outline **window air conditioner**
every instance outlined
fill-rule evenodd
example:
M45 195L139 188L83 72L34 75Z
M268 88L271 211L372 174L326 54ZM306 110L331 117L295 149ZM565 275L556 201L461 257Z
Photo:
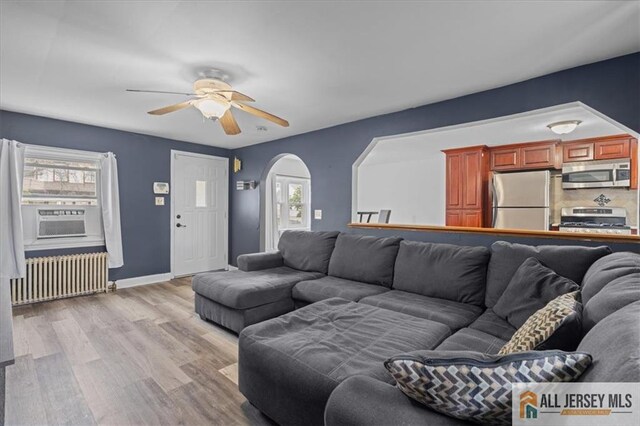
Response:
M86 236L86 217L84 209L70 209L44 208L37 211L37 237L38 239Z

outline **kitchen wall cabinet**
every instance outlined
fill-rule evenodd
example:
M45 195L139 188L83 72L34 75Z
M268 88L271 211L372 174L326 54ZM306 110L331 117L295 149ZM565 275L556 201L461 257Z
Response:
M622 138L620 139L596 141L595 146L595 160L614 159L629 158L630 154L630 138Z
M446 226L464 226L481 227L490 221L488 205L489 153L488 146L475 146L459 149L444 150L446 157Z
M563 150L563 162L589 161L594 160L621 159L631 158L632 148L635 144L635 139L628 134L610 136L576 140L562 144Z
M490 152L491 158L491 170L496 171L511 171L541 169L554 169L560 167L558 148L558 140L545 141L507 145L491 148Z
M594 143L573 142L562 144L563 156L563 162L589 161L594 159Z
M580 161L603 160L629 159L631 168L631 184L630 189L634 190L638 188L638 146L637 139L627 134L615 135L578 140L562 143L563 161L566 163Z

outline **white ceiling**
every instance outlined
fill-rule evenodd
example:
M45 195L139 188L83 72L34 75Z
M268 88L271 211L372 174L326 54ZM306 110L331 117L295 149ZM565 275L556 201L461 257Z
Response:
M254 144L505 85L579 65L640 51L640 1L578 1L332 2L110 2L2 1L0 9L0 108L216 146L231 148ZM188 91L199 70L212 67L222 68L231 75L234 88L256 99L256 106L288 119L292 125L286 129L237 111L236 117L244 133L238 136L225 136L217 123L204 122L197 110L190 109L159 117L146 115L146 111L184 100L181 96L128 93L125 88ZM267 125L268 132L258 132L255 125Z

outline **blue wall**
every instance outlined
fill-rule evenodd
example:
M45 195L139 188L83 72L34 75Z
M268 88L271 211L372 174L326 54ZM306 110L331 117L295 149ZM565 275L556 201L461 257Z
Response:
M230 259L234 260L238 254L259 251L259 190L235 191L235 180L259 180L269 160L280 153L291 153L300 157L308 166L312 180L312 209L323 209L323 217L321 221L312 220L312 230L347 230L351 212L351 166L374 137L411 132L502 116L574 101L581 101L636 131L640 131L640 52L621 57L563 71L507 86L412 109L358 121L288 138L235 150L230 153L243 160L243 170L232 177L230 184ZM566 240L532 239L511 239L490 236L448 233L367 231L366 233L380 235L400 235L410 239L477 245L489 245L498 238L536 244L576 244ZM616 250L638 250L638 246L630 244L610 244Z
M312 222L312 228L318 230L347 230L351 206L351 165L374 137L410 132L507 115L574 101L581 101L635 130L640 132L640 52L631 55L567 70L508 86L408 110L358 121L267 143L230 151L224 149L5 111L0 111L0 137L19 140L25 143L103 152L111 151L118 155L125 267L111 271L112 280L170 272L170 206L155 207L152 189L153 181L170 181L170 150L174 149L228 157L236 155L243 161L243 170L230 179L230 259L235 261L237 254L259 251L259 190L235 191L236 180L259 180L269 160L280 153L292 153L303 159L309 168L312 176L312 209L323 209L323 220ZM398 235L415 240L475 245L488 245L499 239L535 244L576 244L571 240L506 238L480 235L428 232L351 231L377 235ZM614 250L639 250L636 244L610 244ZM67 251L29 252L34 255L62 253Z
M0 137L17 140L23 143L101 152L115 152L118 163L124 259L125 265L121 268L110 270L110 276L112 280L170 272L170 197L165 197L165 206L155 206L152 186L155 181L170 182L170 153L171 149L228 157L229 150L224 149L75 123L4 111L0 111ZM48 255L95 251L103 248L88 249L56 250L28 252L28 256Z

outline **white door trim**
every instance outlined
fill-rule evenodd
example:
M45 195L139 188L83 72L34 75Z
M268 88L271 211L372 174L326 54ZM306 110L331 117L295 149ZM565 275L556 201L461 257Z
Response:
M229 159L225 157L175 150L171 149L170 194L170 217L169 226L171 230L170 235L170 246L171 244L170 256L171 277L176 278L174 271L174 245L175 231L174 220L175 216L174 207L175 194L174 189L174 166L176 155L180 155L219 160L224 160L225 164L225 179L224 186L225 190L224 205L225 214L224 239L224 249L226 264L229 265L228 256L228 226L229 217L228 213L229 209Z

